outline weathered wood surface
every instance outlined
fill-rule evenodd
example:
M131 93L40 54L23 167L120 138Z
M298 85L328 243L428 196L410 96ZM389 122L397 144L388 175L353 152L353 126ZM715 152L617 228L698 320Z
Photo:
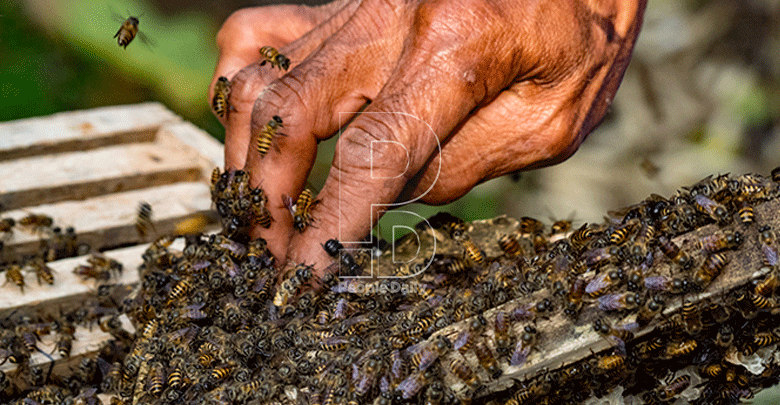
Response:
M479 392L478 396L496 392L509 388L518 380L523 381L560 368L612 348L613 344L593 330L592 323L597 316L604 316L603 312L592 306L584 309L575 322L559 311L548 318L539 319L535 324L541 337L523 366L513 367L503 362L499 362L503 372L501 377L494 380L489 377L474 355L469 352L465 357L455 350L447 354L444 364L455 358L465 359L475 373L479 373L481 381L487 382ZM669 315L679 311L684 299L696 303L708 300L717 300L738 288L767 274L768 268L763 267L763 257L758 239L758 225L740 229L746 240L737 250L728 253L730 260L716 280L704 292L681 295L668 303L662 315L636 333L635 343L659 326ZM770 225L774 229L780 229L780 200L773 200L755 207L756 216L762 225ZM493 319L496 312L510 310L525 303L534 302L551 294L546 289L535 293L532 297L515 300L487 311L483 314L486 319ZM695 244L700 237L712 234L720 228L713 224L679 236L673 240L683 247ZM433 334L427 341L432 344L439 334L454 340L460 331L467 329L471 318L451 325ZM445 380L454 390L465 389L464 382L450 373L446 373ZM492 328L487 329L484 342L495 351ZM517 337L528 323L521 323L512 324ZM671 274L671 269L660 269L662 274Z
M0 161L16 159L31 156L89 150L101 147L126 143L149 142L153 140L157 131L164 123L178 123L182 119L159 103L151 102L139 104L106 107L80 111L65 112L47 116L0 123Z
M184 219L197 215L211 215L210 210L211 202L209 186L202 182L183 182L174 184L100 196L80 201L67 201L51 204L47 204L4 213L2 217L9 217L17 220L31 213L50 216L59 227L73 226L78 231L78 243L85 243L102 249L124 245L147 242L152 235L142 238L135 227L139 202L148 202L153 208L154 227L158 235L173 233L175 225ZM40 235L17 228L11 237L6 240L4 254L6 258L20 257L36 252L40 245ZM219 221L213 221L214 226Z
M58 315L62 311L70 310L80 306L86 296L94 293L99 283L92 279L86 279L73 273L73 269L81 264L87 264L87 256L81 256L47 263L54 271L54 285L38 284L34 273L25 273L25 281L27 285L23 291L11 282L0 288L0 318L4 318L21 309L45 315L50 314ZM150 245L146 244L104 252L103 255L116 260L123 264L124 270L118 278L111 277L110 283L130 285L138 282L138 267L142 262L142 254ZM179 249L183 249L183 239L179 238L172 246Z

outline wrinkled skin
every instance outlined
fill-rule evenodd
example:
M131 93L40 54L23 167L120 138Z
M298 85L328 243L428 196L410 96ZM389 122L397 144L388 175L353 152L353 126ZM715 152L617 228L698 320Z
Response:
M417 199L430 204L453 202L481 182L515 171L552 165L568 158L606 114L628 63L641 23L646 0L558 0L536 1L500 0L340 0L318 7L282 5L238 10L226 20L217 37L220 54L211 89L219 76L231 78L230 111L223 121L226 128L225 167L250 171L253 186L261 185L269 196L274 223L268 230L258 228L253 236L263 236L276 257L315 265L320 271L332 261L319 245L334 236L345 242L360 240L371 229L383 204ZM312 211L315 222L302 233L293 230L291 215L282 202L282 195L297 196L303 188L316 156L318 142L332 136L344 126L328 178ZM261 129L276 114L284 119L283 134L263 159L253 146ZM292 61L288 72L260 64L260 46L275 46Z

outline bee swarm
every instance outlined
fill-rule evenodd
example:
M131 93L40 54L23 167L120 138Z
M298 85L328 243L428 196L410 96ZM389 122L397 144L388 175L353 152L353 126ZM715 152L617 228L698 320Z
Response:
M572 229L570 222L558 221L550 228L529 217L518 221L503 217L468 224L445 214L435 216L417 226L418 235L396 241L394 251L403 258L393 265L390 252L339 251L338 242L328 241L323 247L350 271L397 278L341 278L330 275L318 280L309 266L298 264L275 286L276 267L263 241L241 238L248 224L268 215L262 190L250 188L245 172L215 173L213 196L226 228L223 234L188 237L182 252L172 248L173 237L161 237L144 253L139 285L110 316L70 320L75 323L95 321L116 337L110 349L101 350L67 378L30 372L31 367L17 367L18 374L28 373L28 388L22 389L0 374L0 394L45 403L78 395L74 402L89 403L97 392L112 393L116 403L216 404L231 403L393 404L398 403L452 404L472 402L514 404L643 403L737 404L758 390L777 383L780 371L777 288L780 284L776 230L780 225L780 170L774 170L771 178L755 175L709 177L667 199L656 195L606 218L604 223ZM7 325L1 347L7 359L35 347L31 324ZM137 331L132 335L114 321L119 312L129 315Z

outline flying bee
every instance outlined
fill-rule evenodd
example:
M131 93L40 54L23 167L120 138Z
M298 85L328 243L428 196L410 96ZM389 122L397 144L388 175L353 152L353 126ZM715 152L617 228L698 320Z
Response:
M701 194L696 194L693 198L694 207L701 212L707 215L721 225L726 224L729 220L729 213L725 206L722 205Z
M283 196L283 198L285 205L290 211L293 217L293 227L300 232L303 232L313 221L313 219L310 212L313 206L320 202L319 200L315 200L311 189L305 189L299 196L294 203L292 198L288 196Z
M261 130L257 140L256 147L261 157L263 157L268 153L269 149L273 146L275 150L280 151L275 141L277 136L287 136L278 130L283 127L283 121L281 117L275 115L263 127Z
M730 259L722 253L713 253L707 257L697 271L692 279L693 285L702 290L705 288L718 276Z
M672 241L668 237L661 235L658 239L662 252L673 262L681 267L686 270L692 266L693 262L689 256L682 250Z
M278 52L278 50L270 46L262 46L259 51L261 55L264 59L260 64L262 66L268 63L273 67L275 67L285 71L289 68L290 60L284 55Z
M743 239L742 234L738 231L724 231L722 232L718 232L712 235L703 238L698 241L699 247L706 253L713 253L721 251L721 250L734 249L740 245Z
M30 214L18 220L18 224L23 227L27 229L34 234L41 234L52 227L53 223L53 219L47 215L39 214Z
M449 368L452 374L456 376L468 386L472 390L476 390L480 386L480 382L478 378L471 368L462 360L456 358L451 361Z
M221 118L226 115L231 107L229 103L229 96L231 89L231 83L226 77L220 76L214 86L214 95L212 101L212 108L217 115ZM215 184L214 177L212 174L212 184Z
M122 24L117 32L114 36L117 40L119 46L126 48L133 40L137 35L141 40L141 41L148 44L151 43L150 39L146 37L143 33L139 32L139 18L137 17L130 16L122 22ZM114 18L119 21L123 21L121 17L115 15Z
M585 292L589 297L594 298L602 296L610 289L616 286L625 279L625 275L623 270L618 268L619 269L613 269L609 271L604 271L594 277L585 287Z
M152 221L152 207L149 203L145 202L141 202L138 207L135 225L139 235L145 239L148 233L151 228L156 234L156 230Z
M26 284L20 266L16 264L12 264L5 269L6 275L6 281L4 284L12 283L18 286L22 293Z
M524 327L523 331L520 335L510 360L510 365L515 366L519 366L524 363L536 343L538 339L538 331L532 326L528 325Z

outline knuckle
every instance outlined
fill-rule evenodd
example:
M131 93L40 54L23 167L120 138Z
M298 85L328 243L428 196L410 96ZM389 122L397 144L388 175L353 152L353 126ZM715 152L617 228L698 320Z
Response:
M241 9L232 13L225 21L219 30L217 36L217 43L221 50L230 45L237 39L244 36L241 34L247 33L252 25L257 23L256 18L251 10L252 9Z
M342 171L365 170L370 170L372 178L387 179L402 177L408 180L411 176L407 169L409 165L409 149L403 144L396 141L385 131L357 129L351 129L343 134L339 140L334 162Z

